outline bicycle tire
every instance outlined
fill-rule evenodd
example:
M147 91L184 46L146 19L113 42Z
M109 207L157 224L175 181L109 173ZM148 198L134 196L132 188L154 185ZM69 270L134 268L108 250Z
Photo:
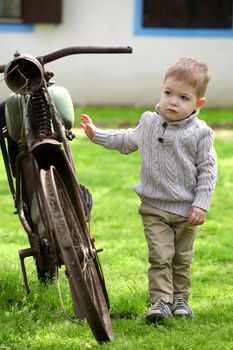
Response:
M34 257L36 266L38 279L41 283L46 284L52 282L55 276L56 270L56 264L54 258L53 250L51 248L47 243L47 239L41 237L40 232L42 227L46 230L43 224L40 207L41 207L40 200L35 191L34 195L36 199L32 200L31 205L30 216L32 223L33 231L35 232L37 239L38 255ZM31 241L31 246L33 245Z
M48 211L50 214L50 225L55 235L58 248L58 256L61 255L62 261L66 267L66 273L69 280L73 305L77 315L80 315L85 317L97 341L101 342L114 340L113 334L112 325L109 313L108 306L99 276L99 272L96 266L96 251L88 246L88 242L86 238L74 208L64 184L54 166L50 166L49 170L45 170L41 169L40 173L41 183L48 207Z
M54 279L56 268L54 257L51 250L47 245L44 239L41 238L39 234L38 222L35 222L35 218L32 218L32 212L36 207L37 217L41 222L41 218L39 212L39 202L37 197L34 203L34 209L32 207L32 197L29 201L28 194L28 189L25 183L25 178L21 167L17 167L17 179L16 183L18 200L17 206L19 217L24 228L28 235L29 242L31 247L37 249L37 253L34 257L35 264L37 272L38 279L41 283L45 284L49 283ZM34 171L34 176L38 177L37 173Z

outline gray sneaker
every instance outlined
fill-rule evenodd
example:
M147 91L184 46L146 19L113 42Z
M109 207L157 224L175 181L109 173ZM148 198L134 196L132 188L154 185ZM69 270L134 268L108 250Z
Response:
M162 299L158 299L150 308L148 313L146 317L146 320L152 323L156 323L157 322L162 321L170 317L172 317L171 308L171 304Z
M186 300L182 298L179 298L175 300L172 306L171 310L174 317L183 317L190 318L190 319L194 317L193 313L191 309Z

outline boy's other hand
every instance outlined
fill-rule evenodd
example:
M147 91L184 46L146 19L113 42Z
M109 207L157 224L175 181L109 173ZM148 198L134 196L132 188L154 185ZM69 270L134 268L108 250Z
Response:
M86 114L82 114L81 116L81 120L82 119L84 123L81 122L80 125L84 130L85 133L88 138L92 140L94 136L95 132L95 126L92 122L91 118L87 115Z
M188 220L190 224L195 226L200 225L202 225L205 221L206 212L202 209L197 207L192 207L190 210L188 217Z

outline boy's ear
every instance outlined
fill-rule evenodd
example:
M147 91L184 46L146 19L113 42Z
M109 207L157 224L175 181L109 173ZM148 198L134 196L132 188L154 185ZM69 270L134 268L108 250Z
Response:
M203 97L202 99L201 97L197 103L196 107L199 109L203 107L206 102L206 98Z

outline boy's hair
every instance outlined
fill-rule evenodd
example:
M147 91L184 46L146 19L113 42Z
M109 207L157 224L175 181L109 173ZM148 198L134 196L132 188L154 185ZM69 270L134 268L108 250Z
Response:
M208 68L206 64L191 57L181 57L166 71L164 83L168 77L172 77L179 81L183 81L187 84L195 88L196 92L197 98L200 98L204 96L208 83L210 79L210 74Z

